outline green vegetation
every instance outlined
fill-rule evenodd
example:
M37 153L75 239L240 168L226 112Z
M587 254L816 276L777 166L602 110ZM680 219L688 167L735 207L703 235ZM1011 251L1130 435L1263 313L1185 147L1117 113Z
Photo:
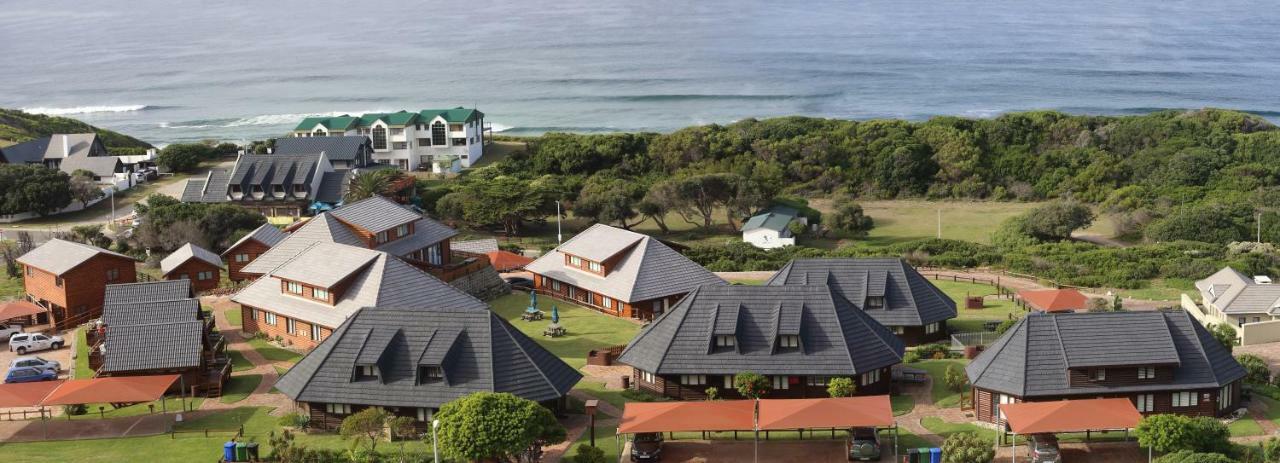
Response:
M627 397L626 390L606 389L604 383L585 378L576 385L574 389L588 392L591 396L608 403L619 409L625 408L625 403L634 400Z
M596 443L596 447L603 451L605 461L614 462L619 460L622 442L618 440L616 434L617 428L617 424L601 424L598 420L595 431ZM582 435L572 444L567 454L572 455L577 455L580 447L589 446L590 435L585 430ZM561 461L571 461L566 459Z
M994 440L984 438L973 432L960 432L949 435L944 441L942 446L943 458L943 463L987 463L992 461L995 456L995 451L992 446Z
M0 168L0 214L13 214L32 212L44 216L70 205L73 199L70 176L63 172L36 165L14 164L2 164Z
M242 313L241 309L237 308L232 308L224 311L223 316L226 321L233 326L238 327L242 327L243 323L242 318Z
M232 371L236 372L249 370L253 368L253 364L239 351L228 349L227 351L227 355L232 365Z
M75 365L73 377L77 379L86 379L94 377L94 372L89 366L89 348L85 328L82 327L75 330L74 336L76 353L74 361Z
M571 303L544 297L538 297L538 308L547 314L547 319L540 321L525 321L520 319L521 314L529 304L529 296L523 293L515 293L489 302L495 313L507 320L514 326L574 368L582 368L586 363L586 356L590 350L626 344L639 332L639 325L631 321L596 312ZM565 336L550 338L541 334L549 322L552 305L559 307L560 323L569 330Z
M153 413L151 406L154 406L154 413L161 413L162 411L175 412L183 410L183 405L185 401L188 410L197 410L203 402L205 398L198 397L194 398L166 397L163 401L159 400L151 402L139 403L117 408L108 403L95 403L85 404L86 413L81 415L74 415L70 417L74 420L95 420L103 418L118 418L145 415Z
M1192 417L1170 414L1145 416L1134 431L1140 445L1165 453L1185 450L1197 452L1210 452L1227 453L1231 451L1232 446L1229 440L1230 432L1225 424L1212 417Z
M223 403L235 403L245 399L257 388L262 379L262 375L254 374L248 375L233 375L224 386L222 396L219 400Z
M1240 437L1255 436L1264 434L1264 431L1260 425L1252 418L1243 418L1232 422L1227 426L1231 437Z
M258 353L268 361L277 362L285 362L292 363L296 362L302 358L302 354L291 350L273 345L263 338L252 338L247 341Z
M537 442L563 442L566 438L566 430L556 419L550 410L536 403L508 393L482 393L472 394L444 404L435 416L441 423L437 437L442 453L457 459L473 461L488 460L510 460L526 451Z
M983 324L992 321L1001 321L1020 317L1026 312L1017 307L1016 303L1010 299L1004 298L988 297L984 299L984 307L980 309L965 309L965 298L969 296L987 296L997 294L997 289L993 286L984 284L947 280L934 280L929 280L957 303L957 318L948 321L949 328L953 331L983 331Z
M189 242L213 251L218 252L230 245L231 236L240 236L266 223L262 215L232 204L194 203L185 203L168 196L154 194L146 198L146 204L137 204L136 209L143 218L143 223L136 231L134 238L138 247L162 251L171 251Z
M0 146L6 146L8 142L17 143L56 134L83 133L95 132L100 137L107 148L151 148L151 145L135 138L112 131L98 128L74 119L60 117L26 113L18 110L0 108Z
M895 416L905 415L913 410L915 405L915 401L913 397L909 395L894 395L890 397L890 399L894 417Z
M907 364L907 366L926 370L932 381L931 395L936 406L941 408L956 407L960 405L961 393L948 388L944 380L947 368L954 365L958 368L962 368L969 362L961 359L946 359L942 360L925 360ZM969 386L965 385L964 391L967 395Z

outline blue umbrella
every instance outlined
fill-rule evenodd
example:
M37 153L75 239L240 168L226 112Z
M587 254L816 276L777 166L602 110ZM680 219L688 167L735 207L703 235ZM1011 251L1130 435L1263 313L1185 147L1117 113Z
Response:
M557 305L553 305L552 310L552 320L553 324L558 324L559 318L558 310L558 306Z
M531 291L530 294L530 301L529 305L526 309L526 313L534 313L538 312L537 305L537 300L535 292Z

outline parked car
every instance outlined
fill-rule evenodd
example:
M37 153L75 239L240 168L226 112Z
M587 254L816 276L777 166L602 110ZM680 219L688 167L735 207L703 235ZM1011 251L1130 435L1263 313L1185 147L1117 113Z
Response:
M9 369L4 380L5 383L19 383L45 381L49 381L57 379L57 373L52 371L33 367L20 367Z
M61 336L49 336L39 333L21 333L10 336L9 343L9 351L16 352L21 355L25 355L26 353L49 349L59 349L66 343Z
M12 361L9 367L11 368L24 367L31 367L45 369L54 371L55 373L61 370L60 362L45 359L37 356L24 356L16 358Z
M1034 434L1030 436L1029 443L1032 455L1032 463L1060 463L1061 460L1058 440L1054 434Z
M853 461L857 460L866 461L878 461L881 456L881 447L878 432L873 428L851 428L846 443L846 453L849 461Z
M531 279L523 277L505 277L504 280L507 283L514 289L522 289L529 290L534 287L534 283Z
M661 433L637 433L634 437L632 444L630 459L632 462L641 461L660 461L663 441L663 437Z
M0 339L7 340L15 334L22 333L23 327L20 325L0 324Z

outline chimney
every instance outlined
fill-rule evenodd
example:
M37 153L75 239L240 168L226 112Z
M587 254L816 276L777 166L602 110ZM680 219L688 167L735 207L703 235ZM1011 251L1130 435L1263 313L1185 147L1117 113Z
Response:
M69 139L68 135L63 134L61 137L63 149L62 157L65 158L69 156Z

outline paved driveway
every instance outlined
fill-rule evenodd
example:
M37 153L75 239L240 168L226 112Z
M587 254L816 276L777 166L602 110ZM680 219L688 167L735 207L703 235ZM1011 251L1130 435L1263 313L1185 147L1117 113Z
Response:
M663 462L691 462L710 463L749 462L753 460L753 444L748 436L746 441L726 441L722 440L708 441L666 441L663 446ZM762 440L759 445L759 462L799 463L846 462L844 442L837 440L794 441L766 441ZM881 461L892 461L892 454L884 456Z

